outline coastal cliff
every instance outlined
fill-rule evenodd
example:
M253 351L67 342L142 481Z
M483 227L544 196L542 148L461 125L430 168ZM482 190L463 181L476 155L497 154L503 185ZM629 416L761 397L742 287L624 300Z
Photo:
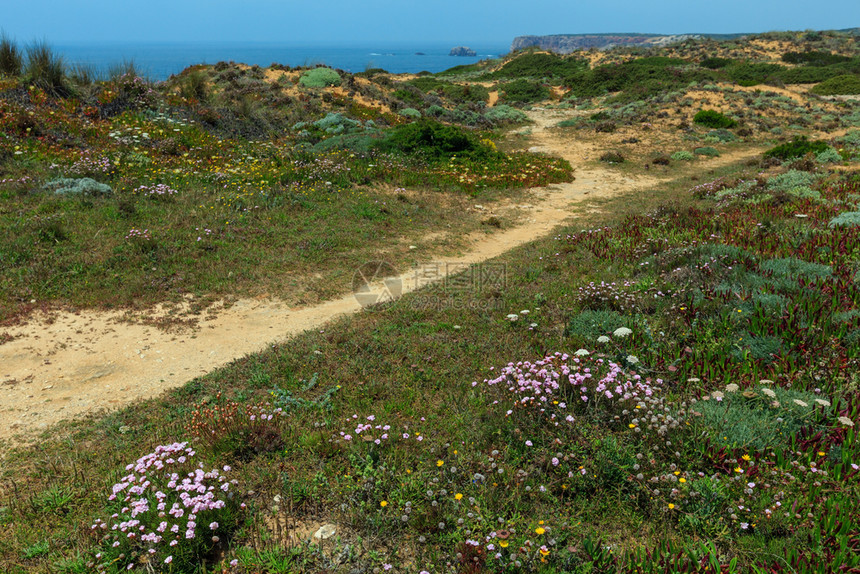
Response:
M606 49L617 46L662 46L692 38L697 38L702 36L694 34L672 35L637 34L594 34L572 35L564 34L562 35L534 36L519 36L514 39L511 46L512 51L534 46L542 49L564 54L581 49Z

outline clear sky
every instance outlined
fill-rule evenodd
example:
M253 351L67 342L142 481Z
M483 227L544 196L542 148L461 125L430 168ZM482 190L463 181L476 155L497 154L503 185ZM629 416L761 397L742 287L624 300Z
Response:
M306 45L443 41L455 44L511 42L514 36L597 32L704 33L760 32L778 30L833 29L860 27L860 0L683 0L433 0L0 0L0 29L21 43L43 38L50 43L256 41L297 43Z

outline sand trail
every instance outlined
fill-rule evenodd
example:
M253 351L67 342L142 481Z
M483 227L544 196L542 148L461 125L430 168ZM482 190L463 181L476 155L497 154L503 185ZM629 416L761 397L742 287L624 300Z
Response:
M305 330L319 328L336 317L361 311L362 306L351 292L343 297L306 308L291 308L279 301L239 300L228 307L210 309L196 327L179 333L162 331L153 326L123 322L123 312L86 311L53 313L51 320L35 314L27 323L6 330L15 339L0 346L0 439L26 438L60 420L122 406L135 400L150 397ZM587 168L577 167L598 152L587 144L565 140L558 130L548 129L571 115L570 111L535 110L529 113L534 123L530 136L534 149L564 156L575 168L576 181L533 190L534 200L526 204L499 205L486 212L514 222L511 226L491 234L477 233L469 237L469 249L459 257L427 258L435 263L457 266L483 262L548 234L572 214L589 208L581 200L653 187L661 180L650 177L629 178L602 167ZM406 270L395 283L406 293L434 279L418 270ZM375 282L370 288L381 290L381 284Z

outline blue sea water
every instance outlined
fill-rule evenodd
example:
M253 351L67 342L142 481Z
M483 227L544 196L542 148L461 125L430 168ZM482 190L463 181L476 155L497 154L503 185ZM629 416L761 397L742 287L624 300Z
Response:
M91 66L98 70L107 71L111 66L132 60L138 69L153 80L164 80L191 65L200 64L214 64L221 61L241 63L266 67L274 63L292 67L322 64L354 73L370 68L382 68L392 73L439 72L453 67L503 55L509 51L509 44L471 45L478 57L449 56L451 44L434 43L407 45L386 44L351 46L303 46L273 43L148 43L129 43L125 44L81 44L52 46L55 50L63 55L66 62L73 65L80 64Z

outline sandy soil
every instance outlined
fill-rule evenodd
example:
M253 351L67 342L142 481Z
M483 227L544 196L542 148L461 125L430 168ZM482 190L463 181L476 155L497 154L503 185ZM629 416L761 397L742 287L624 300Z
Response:
M215 306L197 326L180 333L163 332L152 326L123 322L123 314L91 311L53 313L51 317L34 316L26 323L7 330L15 339L0 346L0 439L24 440L57 421L107 409L114 409L136 400L151 397L244 356L309 329L318 329L334 318L362 310L359 302L352 293L312 307L294 308L273 300L238 300L229 307ZM534 199L527 204L501 204L490 210L478 205L472 207L513 224L494 233L476 233L469 237L469 249L458 257L434 258L432 253L426 254L429 261L463 265L481 262L548 234L571 214L589 212L588 199L652 187L660 181L657 177L630 178L601 166L576 168L576 181L533 190ZM531 130L532 150L559 154L577 167L597 157L595 146L566 137L558 130L547 129L576 112L537 109L529 113L535 123ZM405 293L434 279L410 269L399 278ZM155 308L153 316L165 311Z

